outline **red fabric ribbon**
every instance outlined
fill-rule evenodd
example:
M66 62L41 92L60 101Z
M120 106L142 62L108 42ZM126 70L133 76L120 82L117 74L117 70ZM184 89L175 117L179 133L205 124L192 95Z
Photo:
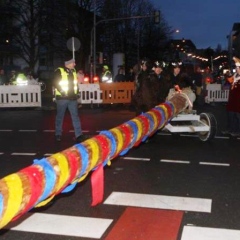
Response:
M104 177L103 164L100 164L95 171L93 171L91 176L92 194L92 201L91 206L95 206L103 201L104 183Z

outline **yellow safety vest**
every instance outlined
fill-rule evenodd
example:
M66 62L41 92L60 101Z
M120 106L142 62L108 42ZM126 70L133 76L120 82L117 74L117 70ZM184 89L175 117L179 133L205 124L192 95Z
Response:
M61 74L61 79L59 83L59 84L63 90L66 94L67 96L68 94L68 73L63 69L65 68L57 68L60 70ZM73 72L74 82L74 91L76 95L77 93L77 76L75 68ZM55 88L55 93L56 95L61 96L61 93L56 89Z
M16 85L23 86L28 84L28 82L27 78L23 73L19 73L17 76L16 81L15 79L14 85Z
M102 82L108 82L108 83L112 82L112 75L110 71L108 70L106 70L103 74L102 78Z

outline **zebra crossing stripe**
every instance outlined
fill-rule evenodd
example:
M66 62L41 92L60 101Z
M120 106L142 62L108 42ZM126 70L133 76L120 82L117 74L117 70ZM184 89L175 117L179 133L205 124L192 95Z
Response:
M25 220L21 220L17 225L16 222L8 224L6 229L29 232L62 235L67 236L82 237L89 238L100 239L113 220L111 219L95 218L81 217L61 215L52 214L34 213L33 214L27 213Z
M217 228L200 227L192 226L184 226L182 235L181 240L206 240L239 240L240 238L240 230L225 229Z
M112 192L108 198L104 202L104 204L118 205L129 206L141 207L161 209L178 210L187 211L202 212L206 212L210 213L211 209L212 199L196 198L186 197L166 196L162 195L142 194L134 193L116 192Z

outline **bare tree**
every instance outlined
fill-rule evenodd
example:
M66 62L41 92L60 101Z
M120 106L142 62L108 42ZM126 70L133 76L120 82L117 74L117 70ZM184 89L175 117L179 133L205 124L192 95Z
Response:
M154 25L154 18L153 14L155 9L149 0L107 0L101 7L101 16L107 19L115 18L119 18L119 21L107 22L104 26L105 31L102 35L101 40L105 43L104 52L107 52L111 56L115 52L124 52L126 57L126 62L132 64L137 62L140 58L144 57L157 58L163 45L164 41L168 39L170 35L170 29L162 16L161 16L159 25ZM143 18L137 18L125 20L123 19L132 16L140 16Z
M42 27L40 23L41 11L41 7L42 1L26 0L19 1L17 0L13 0L9 2L9 4L12 10L13 28L12 39L13 45L17 46L18 51L17 49L16 53L20 58L24 60L31 70L34 71L38 62L39 46L38 38Z
M75 37L80 40L81 45L80 49L76 52L76 58L78 65L85 68L90 52L90 46L91 34L93 27L93 17L95 12L97 21L115 18L120 21L103 21L97 28L97 52L104 52L110 61L113 52L124 52L126 57L126 62L135 63L138 59L147 55L157 58L164 41L168 38L169 28L162 17L159 25L154 25L153 20L153 13L154 9L149 0L57 0L8 0L12 11L13 25L12 40L17 49L16 54L23 59L32 71L42 66L48 66L46 70L51 71L65 60L66 56L72 54L66 45L68 38ZM135 16L144 16L139 19L134 18L130 20L126 18Z

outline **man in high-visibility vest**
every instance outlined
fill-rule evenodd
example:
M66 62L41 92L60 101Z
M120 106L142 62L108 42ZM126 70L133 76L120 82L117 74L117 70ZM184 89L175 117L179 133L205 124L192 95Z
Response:
M106 65L104 65L103 68L102 76L101 79L102 83L112 83L112 73L110 71L108 66Z
M20 72L16 75L15 73L10 80L10 83L11 85L24 86L28 85L28 81L26 75L22 72Z
M65 67L60 67L55 70L54 76L54 80L53 84L56 102L57 108L57 112L55 122L55 136L57 141L61 141L62 131L62 127L65 113L68 108L71 116L72 122L74 129L76 142L78 143L86 140L86 136L83 135L82 132L80 120L78 114L78 101L77 103L78 95L78 90L77 77L75 67L75 59L70 60L65 62Z

